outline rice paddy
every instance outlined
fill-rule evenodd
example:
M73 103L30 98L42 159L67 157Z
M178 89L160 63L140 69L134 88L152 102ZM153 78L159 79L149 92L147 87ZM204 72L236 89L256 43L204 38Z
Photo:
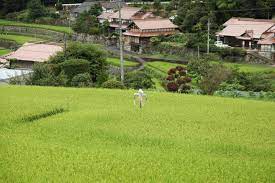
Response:
M274 102L270 102L202 96L152 92L146 92L149 99L142 110L133 105L133 90L82 89L46 87L0 86L0 182L239 182L274 182L274 154L275 106Z

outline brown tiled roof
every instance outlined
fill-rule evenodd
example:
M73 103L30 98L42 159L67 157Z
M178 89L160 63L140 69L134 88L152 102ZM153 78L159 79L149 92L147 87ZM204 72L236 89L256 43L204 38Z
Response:
M129 7L125 6L121 8L121 18L125 20L130 20L132 17L133 16L138 12L142 9L141 8L133 7ZM110 18L117 19L119 18L119 12L117 12L113 14Z
M25 44L17 50L11 54L10 54L5 58L8 59L15 59L25 61L27 61L42 62L47 61L50 57L55 55L58 52L63 50L62 47L55 45L41 44L37 44L27 43Z
M273 20L262 19L244 18L232 18L228 20L228 21L224 23L225 28L216 35L225 36L239 37L245 34L249 31L250 33L251 38L253 38L260 39L263 33L264 33L275 25L275 21Z
M155 18L155 17L152 12L148 12L144 13L137 13L136 15L132 16L132 20L146 19L149 18Z
M178 28L178 26L173 24L169 19L161 19L156 18L152 19L136 20L132 21L137 25L138 28L142 30L155 29L159 29L172 28L176 28L174 29Z
M113 13L106 12L102 12L101 15L100 15L96 18L103 19L109 19L112 14L113 16Z
M275 20L263 19L258 19L248 18L232 17L232 18L228 20L228 21L223 24L224 26L233 25L245 25L249 24L249 25L253 24L251 25L258 24L274 23L275 23Z
M265 32L273 26L275 26L275 24L269 23L266 24L256 24L248 25L250 24L242 25L229 25L222 30L221 32L217 33L217 35L224 36L230 36L234 37L241 36L247 32L245 31L253 31L253 36L251 37L259 39L264 32Z
M119 26L119 23L112 23L111 22L110 27L117 28L119 28L120 24ZM129 25L127 24L128 25L122 24L122 29L124 29L128 28Z

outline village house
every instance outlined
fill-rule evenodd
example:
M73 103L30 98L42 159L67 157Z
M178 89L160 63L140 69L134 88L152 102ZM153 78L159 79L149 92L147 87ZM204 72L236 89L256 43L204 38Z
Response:
M174 34L177 32L178 26L174 25L169 19L165 19L160 17L156 17L152 12L145 12L142 8L125 6L121 8L122 32L123 30L124 49L129 51L133 51L141 53L146 46L150 43L150 38L154 37L161 36L161 35L166 36ZM119 17L119 12L110 13L108 12L104 12L99 16L97 17L100 23L103 23L104 21L108 21L110 25L110 31L113 32L118 31L120 26Z
M141 9L143 8L131 7L125 6L121 8L121 12L122 28L123 31L126 31L129 25L135 20L142 20L155 17L152 12L146 12ZM119 12L117 11L107 18L111 19L110 20L110 25L111 31L113 31L118 30L119 26Z
M252 49L257 48L257 42L262 39L262 35L266 32L267 32L275 26L275 24L274 20L259 19L247 18L232 18L223 24L225 27L224 29L216 34L218 40L224 41L223 42L223 43L233 47L240 47Z
M10 65L15 67L24 68L32 68L32 66L36 63L41 63L49 60L50 57L56 55L58 51L59 52L63 50L63 48L57 45L43 44L25 43L24 45L14 52L10 54L9 54L4 58L9 61L10 61Z
M77 18L80 14L85 12L86 11L88 12L91 8L93 6L96 4L100 4L102 8L104 14L105 13L113 13L117 11L119 7L118 8L118 3L113 1L97 1L89 0L91 1L86 1L82 3L77 7L73 10L71 15L73 18ZM126 5L124 4L126 3L122 2L122 6Z
M150 38L163 35L164 36L172 35L176 33L177 33L178 26L174 25L169 19L157 18L153 18L151 19L137 20L133 20L133 22L129 27L127 31L123 33L124 37L124 49L126 50L138 52L142 52L144 47L150 43Z

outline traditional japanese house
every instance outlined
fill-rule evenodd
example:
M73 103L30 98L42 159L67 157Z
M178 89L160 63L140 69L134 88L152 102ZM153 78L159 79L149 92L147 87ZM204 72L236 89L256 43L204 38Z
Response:
M178 26L174 25L169 19L152 18L152 19L137 20L133 20L133 22L129 27L127 31L123 33L124 37L124 49L126 50L138 52L142 52L144 48L145 47L149 44L151 36L152 37L161 36L161 35L165 36L172 35L176 33L177 33Z
M125 31L131 23L134 21L132 20L140 20L148 18L152 18L155 16L151 13L153 12L146 12L141 9L143 8L131 7L125 6L121 8L122 29L124 31ZM118 11L114 13L109 17L111 19L110 24L110 28L113 30L117 30L119 27L119 13Z
M262 19L244 18L232 18L223 24L225 27L224 29L216 34L218 40L224 41L223 42L223 43L233 47L241 47L249 49L253 49L258 47L257 42L262 39L262 35L273 27L275 26L275 21L273 20Z
M263 38L262 39L258 41L259 54L275 61L275 25L274 27L263 34L261 38Z

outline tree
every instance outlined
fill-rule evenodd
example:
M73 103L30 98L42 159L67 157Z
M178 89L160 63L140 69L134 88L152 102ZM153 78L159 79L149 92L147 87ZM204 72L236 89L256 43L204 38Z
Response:
M99 3L95 3L97 4L94 4L88 12L89 14L96 17L100 15L101 14L103 10L101 4Z
M159 0L154 0L153 6L155 14L159 15L161 10L162 10L162 8L161 1Z
M74 31L79 32L77 33L82 33L87 34L96 35L100 33L99 24L98 20L97 20L96 16L91 15L87 12L83 12L85 13L81 13L79 17L76 20L72 27Z
M44 6L42 5L40 0L30 0L28 3L28 15L30 20L34 20L45 15L46 14L46 10Z
M90 63L89 67L89 71L93 82L96 82L104 76L106 75L107 66L106 57L106 53L102 50L100 46L92 44L75 43L71 43L68 47L66 51L67 57L67 59L84 59L86 60ZM100 81L103 82L105 81Z
M29 0L0 0L0 9L2 12L2 14L6 14L19 11L24 10L22 9L26 8L27 2Z
M202 90L204 94L213 95L215 91L219 88L220 84L224 82L229 78L231 74L231 70L224 66L220 64L214 64L208 71L206 75L204 76L199 85L200 89Z

